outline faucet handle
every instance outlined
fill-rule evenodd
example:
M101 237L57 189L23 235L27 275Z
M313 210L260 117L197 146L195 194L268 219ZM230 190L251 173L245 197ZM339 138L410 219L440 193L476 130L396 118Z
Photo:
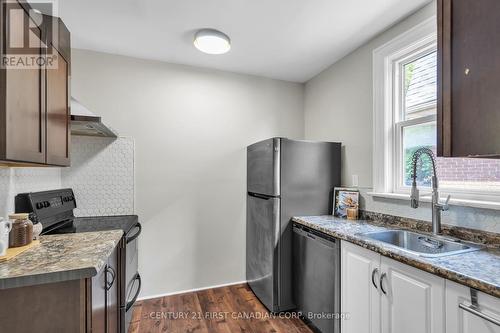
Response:
M443 204L439 204L437 205L441 211L445 211L449 210L449 203L451 196L452 195L448 195L447 198Z

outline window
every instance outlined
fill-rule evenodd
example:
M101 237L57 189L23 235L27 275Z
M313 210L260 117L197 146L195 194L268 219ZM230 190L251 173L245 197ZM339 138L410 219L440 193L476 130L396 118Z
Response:
M409 194L412 178L411 159L414 151L422 147L427 147L436 152L437 133L436 122L437 94L437 62L435 17L424 22L374 51L374 192ZM470 200L500 201L500 160L457 158L437 158L437 172L442 194L451 194L455 198ZM417 182L420 188L428 187L430 192L432 169L431 162L425 155L418 166Z
M400 103L394 103L394 131L396 147L393 161L396 172L394 182L396 192L404 192L404 187L411 186L412 178L411 160L414 152L421 147L427 147L436 152L436 136L437 132L436 123L437 88L437 55L434 42L426 47L411 53L406 57L393 63L396 67L394 73L398 76L394 78L394 94L399 96ZM430 161L425 156L420 165L417 182L421 186L431 186L432 166Z

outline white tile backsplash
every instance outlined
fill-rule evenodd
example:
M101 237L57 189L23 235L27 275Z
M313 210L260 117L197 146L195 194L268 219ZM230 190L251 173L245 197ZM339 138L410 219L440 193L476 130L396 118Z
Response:
M79 216L134 214L134 140L129 138L119 138L115 140L107 138L87 137L75 137L72 140L71 167L65 168L50 167L22 168L0 168L0 216L5 218L14 211L14 196L19 193L50 190L69 187L74 189L78 207L74 214Z
M14 198L16 194L26 192L41 191L61 188L61 173L60 168L42 167L40 168L8 168L0 169L0 216L6 218L7 218L9 214L14 212Z
M119 138L115 139L94 137L80 137L74 136L72 140L72 146L71 167L61 170L62 187L73 187L78 206L74 215L81 216L114 215L134 214L134 141L130 138Z

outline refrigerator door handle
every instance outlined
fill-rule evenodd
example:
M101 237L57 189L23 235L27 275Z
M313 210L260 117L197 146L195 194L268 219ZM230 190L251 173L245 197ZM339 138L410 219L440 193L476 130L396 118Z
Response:
M248 192L248 194L249 196L265 200L267 200L275 198L279 198L279 196L273 196L265 195L257 193L252 192Z
M273 297L275 301L275 306L278 310L280 307L282 295L281 280L282 279L281 272L279 268L281 265L281 247L280 243L281 233L281 224L280 220L281 216L281 200L275 200L273 208L273 221L275 229L274 243L274 247L277 251L277 255L276 260L277 260L274 273L275 275L274 283L274 287L276 291L275 297Z

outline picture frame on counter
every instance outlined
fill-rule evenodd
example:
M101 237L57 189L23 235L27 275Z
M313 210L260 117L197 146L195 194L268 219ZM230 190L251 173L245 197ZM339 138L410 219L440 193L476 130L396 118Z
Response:
M333 215L339 217L346 218L348 214L347 209L352 208L357 210L359 207L359 190L355 188L339 187L334 188L333 203Z

